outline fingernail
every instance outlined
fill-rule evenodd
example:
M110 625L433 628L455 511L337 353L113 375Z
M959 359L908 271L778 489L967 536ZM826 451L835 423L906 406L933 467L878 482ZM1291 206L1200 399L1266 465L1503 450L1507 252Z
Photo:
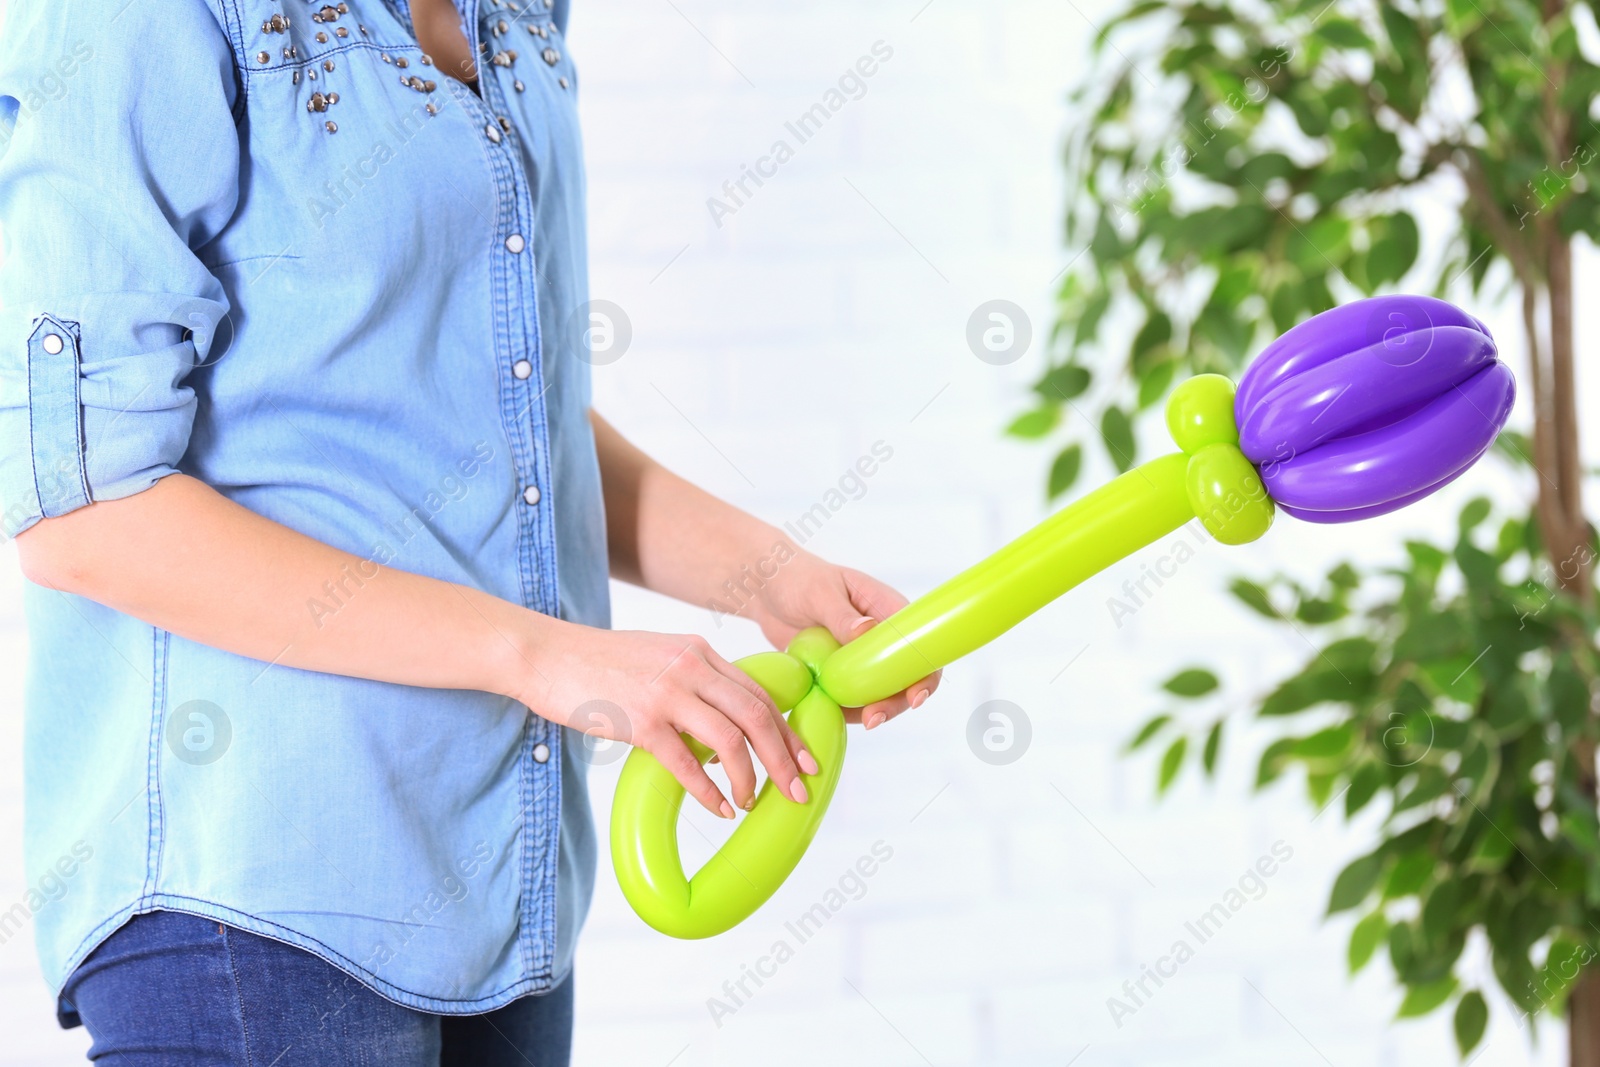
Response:
M862 616L851 627L852 631L859 630L867 626L873 625L876 621L873 617L866 616Z
M919 708L926 700L931 693L928 689L925 688L917 690L912 696L908 705L913 709Z
M741 806L746 812L753 810L755 802L755 795L753 794L745 800Z
M708 765L713 764L719 763L720 759L719 755L713 754L707 761Z
M819 773L819 768L813 756L806 750L802 749L797 758L797 762L802 772L808 775L815 775Z
M790 789L791 797L796 803L808 803L808 793L802 781L798 777L792 781Z
M732 820L736 817L733 809L727 801L723 800L721 803L720 811L723 818Z
M872 715L865 723L865 728L869 730L873 729L886 721L886 713L879 712Z

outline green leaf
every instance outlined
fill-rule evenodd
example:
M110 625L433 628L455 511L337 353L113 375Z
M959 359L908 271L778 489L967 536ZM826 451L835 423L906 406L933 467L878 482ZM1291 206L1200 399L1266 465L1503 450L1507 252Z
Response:
M1075 484L1081 470L1082 450L1081 445L1075 443L1062 450L1054 460L1049 474L1048 487L1049 498L1053 500L1066 492Z
M1384 939L1388 930L1388 922L1381 910L1370 914L1357 923L1351 934L1347 954L1349 970L1352 975L1363 969L1373 956L1378 946Z
M1130 357L1132 363L1136 368L1145 365L1145 357L1157 348L1166 344L1172 338L1172 324L1170 318L1163 312L1156 310L1151 313L1133 340Z
M1059 424L1060 416L1060 408L1053 406L1044 406L1019 415L1005 431L1009 435L1025 439L1035 439L1045 436Z
M1467 861L1467 869L1487 873L1493 873L1502 869L1510 858L1514 850L1514 844L1510 837L1499 828L1491 823L1484 829L1472 854Z
M1159 732L1166 724L1172 721L1172 716L1168 714L1158 714L1145 723L1127 745L1127 750L1131 752L1140 748Z
M1331 892L1327 913L1331 915L1357 906L1364 901L1374 888L1383 868L1385 858L1381 852L1374 852L1356 859L1346 866L1337 877Z
M1091 373L1087 368L1074 364L1065 364L1052 368L1035 386L1035 391L1050 400L1062 401L1074 399L1086 392L1091 383L1092 377Z
M1316 35L1336 47L1348 49L1370 50L1372 42L1356 23L1347 19L1334 17L1326 19L1316 28Z
M1549 1003L1562 1003L1585 964L1595 959L1592 949L1566 935L1560 935L1553 940L1550 946L1536 986L1541 996Z
M1458 1002L1454 1016L1453 1027L1460 1055L1464 1058L1478 1045L1484 1034L1488 1018L1488 1011L1484 998L1478 990L1471 990L1464 994Z
M1293 753L1296 757L1305 760L1336 760L1348 751L1354 739L1354 728L1349 723L1326 728L1301 739L1296 743Z
M1402 856L1391 869L1383 891L1384 900L1393 899L1416 894L1435 870L1436 863L1434 857L1426 851L1418 851Z
M1129 417L1120 407L1108 406L1103 413L1101 421L1101 435L1109 454L1120 472L1126 472L1133 466L1135 458L1135 444L1132 427Z
M1463 536L1482 523L1490 514L1492 505L1488 498L1479 496L1468 502L1463 508L1458 517L1458 528Z
M1419 233L1414 219L1408 214L1402 213L1390 216L1382 216L1373 220L1370 227L1373 237L1367 261L1368 278L1373 287L1399 282L1416 262L1419 246Z
M1240 601L1262 616L1272 619L1282 619L1282 614L1273 606L1266 590L1258 584L1243 578L1232 580L1228 590Z
M1168 359L1152 364L1139 374L1138 405L1140 410L1153 406L1165 396L1175 376L1178 365L1177 360Z
M1412 986L1408 989L1397 1014L1397 1018L1410 1018L1427 1014L1442 1005L1453 993L1457 987L1457 979L1451 975L1442 979Z
M1287 759L1297 739L1293 738L1281 738L1268 746L1263 752L1259 760L1256 783L1256 788L1260 789L1278 778L1287 764Z
M1219 681L1211 671L1200 668L1188 668L1174 675L1163 684L1163 688L1177 696L1189 698L1198 698L1214 691L1219 687Z
M1207 735L1202 756L1202 765L1205 772L1208 776L1214 775L1224 726L1224 719L1218 719L1213 725Z
M1158 779L1158 793L1164 793L1170 786L1180 770L1187 747L1187 737L1179 736L1168 748L1162 757Z
M1345 796L1345 809L1347 817L1352 816L1362 809L1375 795L1380 787L1385 783L1387 776L1380 764L1370 762L1362 765L1351 777L1349 788Z

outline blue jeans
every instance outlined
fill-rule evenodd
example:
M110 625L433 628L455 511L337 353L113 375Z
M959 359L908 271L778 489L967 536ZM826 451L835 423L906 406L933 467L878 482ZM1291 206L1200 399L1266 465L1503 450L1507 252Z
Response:
M349 975L307 951L184 913L158 911L134 917L104 942L73 972L62 994L93 1037L89 1059L109 1067L339 1067L361 1065L385 1067L565 1067L569 1063L573 1015L573 978L545 995L524 997L489 1014L445 1017L409 1009L382 998Z

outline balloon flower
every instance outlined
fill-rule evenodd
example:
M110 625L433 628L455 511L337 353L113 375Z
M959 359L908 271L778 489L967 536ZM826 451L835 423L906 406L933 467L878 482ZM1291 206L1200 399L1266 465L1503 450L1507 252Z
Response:
M817 760L818 774L803 777L811 801L796 805L768 782L729 840L691 879L681 867L676 828L685 790L652 756L638 748L629 755L619 781L611 822L611 854L624 895L647 924L673 937L704 938L726 931L752 914L797 866L822 821L841 775L847 738L841 709L882 700L993 640L1085 579L1197 518L1218 542L1244 545L1266 534L1277 510L1313 523L1343 523L1383 514L1426 497L1467 470L1491 445L1510 412L1516 386L1484 324L1448 303L1423 297L1391 296L1364 300L1325 312L1289 330L1260 354L1237 385L1215 373L1192 377L1174 390L1166 409L1166 424L1179 451L1142 464L1078 500L842 647L823 629L798 634L786 650L748 656L738 664L768 692ZM712 752L684 737L703 763Z

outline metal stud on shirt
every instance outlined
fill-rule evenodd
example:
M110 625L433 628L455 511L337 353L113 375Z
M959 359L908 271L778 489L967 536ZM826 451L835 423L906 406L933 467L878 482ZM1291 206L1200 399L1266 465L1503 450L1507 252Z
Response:
M327 132L331 134L337 132L338 128L336 123L329 119L325 124Z
M499 144L503 138L500 130L494 123L486 124L484 129L487 137L492 143Z
M536 505L539 501L541 497L540 491L536 485L530 485L525 488L522 495L525 503L532 505Z
M513 84L514 90L519 93L523 92L525 89L524 83L519 80L515 80Z
M505 245L508 251L514 254L519 254L524 251L526 245L525 240L521 234L514 233L506 238Z
M549 65L553 66L560 60L560 54L553 48L545 48L541 54L544 61Z
M45 353L52 355L56 355L62 352L64 348L64 342L61 336L54 333L49 333L43 339L42 343Z
M530 361L524 359L516 361L513 365L512 370L514 377L520 380L526 380L532 375L532 365Z
M542 742L535 745L532 751L533 759L538 763L543 764L548 761L550 754L550 750L548 746Z

